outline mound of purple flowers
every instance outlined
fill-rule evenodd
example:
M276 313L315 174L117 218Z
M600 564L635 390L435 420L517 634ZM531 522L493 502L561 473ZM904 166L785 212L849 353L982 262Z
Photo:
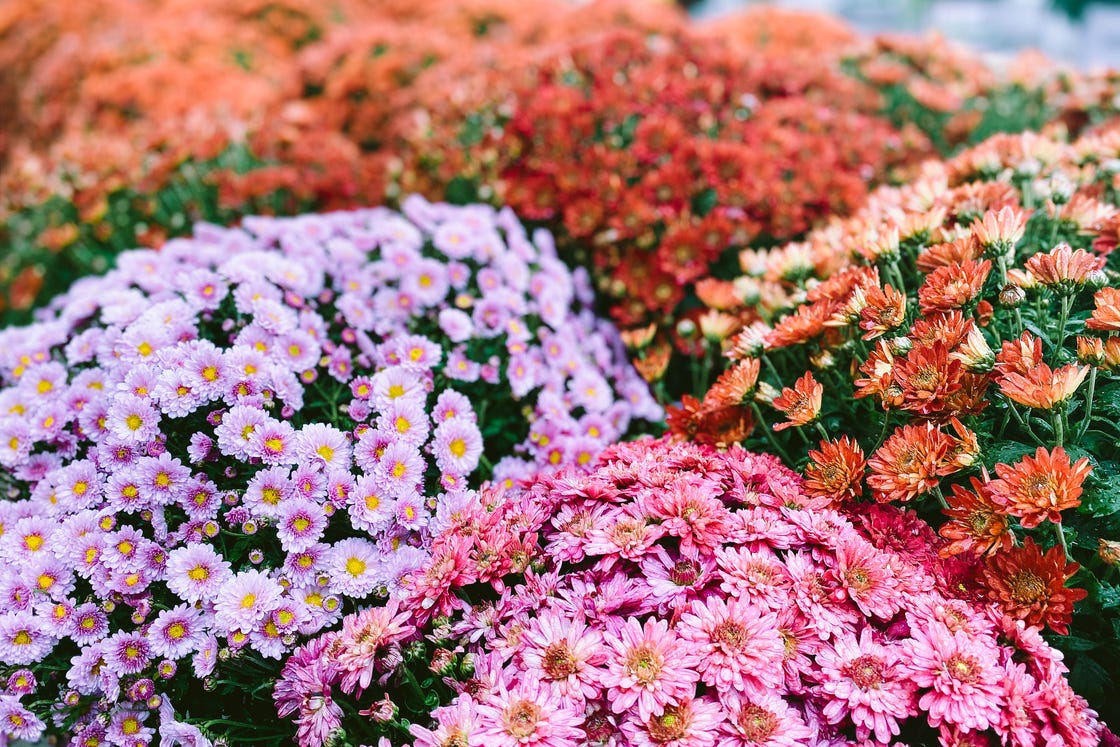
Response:
M558 261L546 232L528 236L512 213L480 206L452 207L412 198L401 215L382 208L287 219L248 218L238 230L199 225L193 239L170 241L162 251L127 252L108 276L80 281L36 325L0 331L0 483L10 500L0 504L0 662L21 684L0 697L0 727L13 736L36 739L53 716L82 743L203 743L213 724L258 704L247 686L222 699L198 696L221 682L262 683L299 639L331 627L361 599L394 594L402 576L422 566L430 539L484 479L511 481L538 470L591 462L601 448L623 436L633 418L659 419L659 410L609 332L589 313L587 282Z

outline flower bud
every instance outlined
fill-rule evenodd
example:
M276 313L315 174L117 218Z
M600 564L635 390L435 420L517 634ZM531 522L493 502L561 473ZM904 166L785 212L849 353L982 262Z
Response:
M1106 563L1114 566L1120 564L1120 542L1108 540L1101 538L1099 541L1098 556Z
M1022 304L1025 299L1026 295L1024 290L1016 285L1012 284L1008 284L1000 291L998 299L1001 306L1008 308L1016 308Z
M905 355L912 349L913 345L912 341L907 336L898 336L890 339L888 342L889 349L892 355L898 356Z

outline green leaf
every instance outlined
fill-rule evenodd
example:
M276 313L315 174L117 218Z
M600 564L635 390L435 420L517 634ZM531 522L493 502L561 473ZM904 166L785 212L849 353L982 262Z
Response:
M1102 583L1099 588L1097 597L1103 609L1107 609L1115 607L1120 607L1120 587L1116 586L1112 584Z
M708 215L717 206L718 196L715 190L711 188L707 188L693 197L691 203L692 211L702 218Z

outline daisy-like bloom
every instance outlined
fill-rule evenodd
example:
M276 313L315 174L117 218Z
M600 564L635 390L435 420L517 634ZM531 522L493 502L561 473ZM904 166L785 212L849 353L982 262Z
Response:
M912 638L903 644L905 653L900 657L900 663L920 689L927 690L920 697L917 706L929 714L930 725L937 727L946 722L967 731L982 731L999 722L1005 704L1003 682L1005 672L998 662L999 650L991 638L974 637L963 631L952 632L940 623L932 622L928 625L910 629Z
M109 407L106 424L113 436L124 444L145 444L153 439L159 432L160 412L149 399L129 394L117 397Z
M0 732L8 738L36 744L40 739L45 728L44 722L24 706L15 698L0 696Z
M746 696L733 691L720 695L730 716L718 726L721 736L719 744L731 747L798 747L809 743L813 733L797 710L773 692L752 693Z
M905 294L888 284L881 288L870 286L866 293L866 303L861 311L859 326L865 332L863 339L870 340L892 332L905 323L907 303Z
M280 507L276 517L277 525L277 534L282 548L285 552L294 553L302 552L319 540L327 527L328 519L321 505L314 501L300 497L285 501Z
M1070 364L1052 370L1045 362L1033 367L1024 374L1013 372L1004 375L997 380L1001 392L1014 402L1035 409L1050 410L1071 398L1089 373L1089 367Z
M1032 369L1043 363L1042 340L1026 330L1020 337L1014 340L1005 340L1001 346L1001 350L997 353L994 367L997 373L1001 375L1012 373L1026 374Z
M1020 518L1023 528L1032 528L1047 520L1061 525L1061 512L1079 506L1083 482L1091 471L1088 458L1084 457L1072 464L1069 456L1060 445L1049 452L1043 447L1037 448L1034 457L1026 456L1013 466L1001 463L994 467L999 479L992 481L990 487L992 501L1002 507L1006 513Z
M348 538L338 542L330 549L326 562L331 581L331 587L337 593L360 599L372 593L378 582L378 566L376 546L367 540L359 538Z
M259 458L268 465L281 465L294 464L298 460L297 447L297 437L294 429L288 422L269 419L256 426L252 432L248 449L250 454Z
M858 443L846 435L838 439L830 441L821 441L819 450L809 450L809 463L804 467L805 477L803 489L811 496L842 501L850 500L863 495L863 476L867 463L862 450Z
M769 547L765 546L753 551L742 545L737 548L720 548L716 550L716 559L724 577L719 587L732 597L752 604L764 610L780 609L788 598L791 582L788 571ZM778 533L771 521L763 533L769 538L778 539ZM759 508L759 514L765 515L768 511ZM745 516L747 512L740 512L739 516ZM782 545L779 540L774 545Z
M391 435L394 439L420 448L427 440L430 432L430 421L422 399L408 397L398 397L390 402L388 406L383 408L376 421L378 430Z
M784 387L779 396L772 401L771 405L785 416L787 421L773 425L774 431L780 431L790 427L799 427L815 423L820 415L823 392L823 386L814 379L811 372L806 372L802 377L798 378L793 387Z
M1105 287L1095 293L1094 298L1095 307L1090 318L1086 322L1086 328L1114 332L1120 331L1120 288L1112 287Z
M938 533L949 542L939 550L943 557L963 553L974 553L978 555L990 555L1010 548L1014 540L1006 515L992 498L991 484L971 477L972 491L960 485L953 484L951 495L946 498L949 507L942 512L950 519L940 527Z
M540 679L541 683L565 698L579 700L596 698L600 692L598 667L606 661L606 654L601 633L587 626L585 622L562 615L552 609L533 618L522 634L520 656L524 668Z
M998 553L989 558L982 572L982 580L990 599L998 604L1008 616L1039 628L1046 626L1062 635L1067 634L1074 603L1086 597L1088 592L1084 589L1068 589L1063 585L1080 569L1078 564L1067 561L1060 547L1054 547L1044 554L1033 538L1027 537L1022 546Z
M179 605L172 609L160 612L147 630L147 639L153 655L175 659L182 658L195 650L201 641L205 625L202 610L186 605Z
M337 650L336 660L343 673L341 684L344 692L351 693L357 688L362 691L370 685L377 666L383 663L379 661L389 647L400 643L415 633L415 627L407 621L413 616L408 610L400 611L398 600L390 600L386 606L370 608L344 619L342 629L332 647Z
M710 554L726 536L731 526L731 514L719 498L720 486L712 481L694 482L679 480L656 494L652 495L645 507L649 518L659 522L664 534L679 538L681 552L687 554L699 549L706 554Z
M9 665L29 665L41 660L50 653L57 641L50 631L42 618L25 613L9 613L0 614L0 661Z
M856 729L857 738L863 740L873 735L877 742L886 744L899 734L899 722L916 712L915 686L899 664L899 650L874 642L870 628L865 628L857 638L850 633L846 633L825 646L817 655L817 661L825 677L820 689L832 697L820 713L831 724L839 724L850 718Z
M853 533L842 535L838 540L836 548L836 569L832 571L849 599L866 615L888 620L894 616L901 604L899 594L901 585L892 568L885 560L884 555L861 537Z
M951 358L945 345L938 341L931 345L914 346L906 356L898 359L893 369L893 381L901 390L902 408L923 415L933 415L944 411L950 404L950 399L961 387L962 364Z
M481 432L476 424L464 418L455 417L442 422L435 428L432 450L437 465L441 471L455 475L467 475L475 470L483 451L483 441Z
M1031 213L1011 206L1004 206L998 211L990 210L972 224L971 231L985 251L985 256L997 257L1007 255L1024 236L1027 222Z
M832 315L835 303L822 302L814 304L799 306L794 313L782 318L767 335L765 345L770 348L781 348L804 343L822 334L826 329L825 325Z
M375 473L381 479L383 488L387 495L397 498L414 496L423 477L425 466L424 458L415 447L402 441L392 441L385 448Z
M187 602L194 603L206 598L211 600L232 575L230 564L208 544L192 544L172 550L168 553L166 571L166 582L169 589Z
M534 680L523 679L514 684L501 681L487 699L477 706L477 743L495 747L566 747L577 742L584 735L579 728L583 715L558 695Z
M979 262L967 260L959 264L953 264L935 269L925 279L918 292L920 307L923 314L930 314L964 308L979 295L988 276L991 266L990 259Z
M756 388L760 366L760 360L756 358L745 358L738 361L732 366L722 373L705 395L704 401L707 406L740 406L749 405L753 398L753 394Z
M700 657L698 669L702 681L720 692L730 689L742 693L764 690L780 686L784 680L781 664L784 657L784 643L778 631L775 614L762 609L741 598L734 598L728 601L712 596L705 601L695 600L680 619L677 629L682 639L693 643L692 651Z
M622 724L622 731L628 740L628 744L634 747L714 747L719 737L715 729L724 720L725 715L720 704L704 698L690 699L666 706L662 713L643 720L632 716Z
M942 475L946 474L944 458L950 446L950 439L938 428L932 424L900 426L871 457L867 463L872 473L866 478L876 500L882 502L907 501L937 486Z
M214 599L215 621L226 630L248 632L257 626L276 605L281 597L283 589L268 573L256 570L247 570L233 575L222 586Z
M319 463L328 468L348 468L350 463L350 446L344 434L336 428L320 423L309 423L298 432L296 450L301 459Z
M121 631L109 637L104 641L103 648L105 655L106 665L115 675L122 676L136 674L143 671L151 661L152 655L152 647L144 635L137 632Z
M621 714L636 706L639 719L645 721L664 712L665 706L693 695L699 675L696 669L699 659L697 652L684 640L671 631L666 620L650 619L643 624L631 616L618 630L606 633L604 640L609 652L606 671L600 675L612 713Z
M455 747L459 745L467 745L477 742L477 716L475 711L476 705L469 694L461 694L448 705L437 708L430 714L436 726L432 730L416 724L410 726L410 733L415 738L414 747Z
M1061 243L1047 253L1038 253L1026 260L1025 269L1033 275L1039 283L1050 288L1060 294L1066 295L1077 292L1087 281L1091 273L1102 270L1106 258L1092 254L1081 249L1073 250L1068 243Z

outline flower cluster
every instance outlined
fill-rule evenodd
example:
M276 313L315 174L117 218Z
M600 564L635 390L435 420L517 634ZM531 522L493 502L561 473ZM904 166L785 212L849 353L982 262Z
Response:
M14 0L0 17L0 109L7 114L0 142L0 239L6 247L0 266L1 307L21 311L64 290L75 276L103 270L118 252L137 245L156 246L200 220L224 223L253 212L287 213L360 206L383 193L384 156L378 146L418 102L447 97L465 69L498 60L510 65L543 43L614 25L651 31L678 26L684 17L669 4L607 0L584 6L558 0L535 3L531 13L514 0L479 0L469 3L340 0L329 5L308 0L159 2L139 13L128 0L91 0L78 9Z
M161 251L128 251L108 276L80 281L37 325L0 331L0 480L8 499L0 505L0 599L0 673L31 683L4 696L0 730L32 739L57 708L80 743L149 744L157 721L163 745L208 728L229 734L240 719L258 736L268 719L268 700L256 697L298 638L332 627L358 601L400 590L400 578L425 563L431 537L484 479L512 483L527 473L589 463L604 446L625 434L632 418L661 418L643 380L626 364L619 339L587 310L587 280L565 269L543 230L529 237L512 213L483 206L449 207L414 198L401 214L383 208L283 219L248 217L240 230L198 225L195 238L170 241Z
M772 449L804 468L810 494L921 504L950 542L941 552L986 558L974 588L1029 625L1072 635L1071 650L1106 661L1120 653L1113 621L1117 587L1112 579L1120 530L1117 435L1120 305L1113 260L1119 223L1116 168L1120 134L1114 130L1069 143L1039 135L999 136L942 164L928 164L916 183L878 192L864 211L812 233L805 242L741 256L746 274L727 288L753 288L766 302L753 308L710 309L736 332L726 342L733 363L701 402L690 399L669 417L675 433L717 443L742 440L759 423Z
M428 110L402 148L403 163L395 176L402 189L452 198L497 197L526 217L548 221L574 258L594 268L600 289L608 295L613 317L628 328L653 322L671 328L695 282L709 275L729 246L743 246L757 240L794 237L828 214L849 212L862 204L870 181L885 179L895 168L929 152L925 137L904 138L875 113L879 100L874 90L840 73L836 65L767 48L748 49L700 30L652 37L621 30L569 48L491 86L491 102L466 110L454 103Z
M720 745L955 744L1098 744L1104 730L1064 678L1063 658L1028 627L990 606L956 598L949 592L932 531L913 515L888 506L849 519L830 500L803 493L799 478L769 455L649 440L608 448L592 473L538 478L517 491L488 490L459 506L433 544L433 556L423 569L409 576L402 600L347 618L342 630L310 643L290 658L275 693L281 714L296 714L302 746L331 739L413 741L416 747L462 744L563 746L577 744L691 747ZM368 718L343 717L355 698ZM404 714L416 722L405 732Z

